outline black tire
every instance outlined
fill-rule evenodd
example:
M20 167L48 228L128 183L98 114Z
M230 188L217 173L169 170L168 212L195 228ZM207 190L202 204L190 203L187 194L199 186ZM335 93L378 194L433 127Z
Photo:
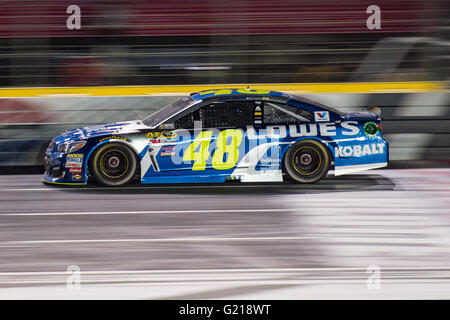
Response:
M90 161L90 172L94 180L100 184L106 186L121 186L126 184L134 178L137 167L137 158L134 152L127 146L121 143L109 143L99 147L93 155Z
M299 183L315 183L324 177L327 173L330 167L331 159L332 158L326 146L315 140L303 140L294 144L288 149L284 158L284 168L285 172L290 179Z
M39 166L44 166L45 164L45 157L46 151L48 147L51 142L51 140L49 140L42 144L39 150L38 154L36 158L36 165Z

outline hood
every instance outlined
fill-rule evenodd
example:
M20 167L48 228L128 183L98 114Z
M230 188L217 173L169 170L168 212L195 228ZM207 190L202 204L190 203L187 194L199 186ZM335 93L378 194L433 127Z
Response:
M59 136L54 139L55 142L60 143L68 141L73 141L86 139L94 137L99 136L114 134L123 134L127 133L136 132L140 129L148 128L140 121L126 121L124 122L120 122L101 125L83 127L68 131Z

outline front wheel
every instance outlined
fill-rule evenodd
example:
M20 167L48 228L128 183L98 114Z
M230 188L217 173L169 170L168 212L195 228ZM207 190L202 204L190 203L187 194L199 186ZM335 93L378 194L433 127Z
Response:
M328 151L326 146L315 140L303 140L296 143L287 150L284 160L284 168L287 175L292 181L303 183L313 183L318 181L326 175L330 167L331 159L330 153Z
M137 166L137 160L133 151L126 145L119 143L109 143L100 147L94 154L90 162L90 169L92 176L96 182L106 186L121 186L131 181L135 174Z

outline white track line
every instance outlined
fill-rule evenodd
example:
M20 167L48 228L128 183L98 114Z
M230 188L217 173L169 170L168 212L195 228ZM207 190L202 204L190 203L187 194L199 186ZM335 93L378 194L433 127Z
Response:
M136 280L124 279L90 280L84 279L82 283L85 287L95 285L99 286L106 283L110 288L113 284L118 285L125 285L131 283L135 286L139 284L156 285L167 285L168 281L172 286L179 285L185 285L200 286L206 284L242 286L255 286L253 285L264 286L293 285L305 285L346 284L365 284L367 277L362 276L348 279L348 277L338 278L331 277L327 279L312 279L294 280L290 279L282 280L265 280L257 279L253 280L231 279L217 279L211 280L187 279L172 281L168 279L140 279ZM420 283L431 284L448 284L449 278L442 279L438 276L415 276L406 278L399 278L395 277L390 279L383 277L383 284L401 284L403 283L416 285ZM2 285L18 286L29 285L38 286L36 285L46 286L66 284L60 280L34 280L32 281L5 281Z
M41 240L28 240L6 241L0 242L0 247L6 247L16 245L62 244L73 243L83 244L81 243L117 243L136 242L159 243L165 243L169 242L174 243L183 242L228 242L251 241L285 241L314 240L322 242L341 243L368 244L376 245L385 247L391 245L403 246L418 245L429 245L430 239L401 238L383 237L369 237L365 238L357 237L344 237L338 238L337 237L323 237L207 237L185 238L138 238L116 239L63 239ZM429 247L427 250L431 250Z
M139 270L100 270L96 271L90 270L82 270L82 274L89 275L129 274L172 274L195 273L199 273L203 274L208 273L262 273L281 273L324 272L360 272L367 273L367 268L357 267L307 267L303 268L229 268L217 269L213 268L205 269L161 269ZM401 272L436 271L450 272L450 266L427 266L419 267L405 266L403 267L399 266L397 267L381 267L380 271ZM38 271L36 272L0 272L0 276L21 275L66 275L70 272L64 271Z
M30 240L8 241L4 241L0 242L0 247L10 245L28 245L51 244L80 243L104 243L127 242L152 242L156 243L173 242L217 242L252 241L280 241L306 240L313 239L310 237L199 237L197 238L152 238L108 239L74 239L70 240L66 239L48 240Z
M115 212L111 211L101 212L44 212L22 213L1 213L0 216L60 216L83 215L128 215L151 214L181 214L198 213L202 214L207 213L250 213L279 212L287 212L292 211L291 209L279 208L273 209L234 209L212 210L177 210L169 211L171 210L148 211L119 211Z
M278 185L282 186L282 182L278 184L256 185L245 184L221 185L195 185L197 186L179 184L175 184L172 186L136 186L134 187L130 186L124 187L91 187L69 186L52 186L40 188L6 188L0 189L0 191L11 191L13 192L18 191L69 191L90 190L94 191L99 190L137 190L160 189L175 189L180 188L187 189L224 188L250 188L248 187L257 188L267 188L274 185L278 186Z

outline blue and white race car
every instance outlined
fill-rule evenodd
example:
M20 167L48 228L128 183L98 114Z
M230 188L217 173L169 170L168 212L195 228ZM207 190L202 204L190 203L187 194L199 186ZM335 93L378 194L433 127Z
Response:
M336 175L383 167L388 165L388 144L381 134L381 117L376 113L344 113L316 102L281 92L257 89L214 89L195 93L163 108L141 121L130 121L76 129L54 138L47 148L45 157L46 169L43 181L48 183L78 185L93 180L105 186L121 186L137 178L142 183L165 183L224 182L228 180L237 180L243 182L281 182L285 176L298 183L314 183L323 178L332 166Z

